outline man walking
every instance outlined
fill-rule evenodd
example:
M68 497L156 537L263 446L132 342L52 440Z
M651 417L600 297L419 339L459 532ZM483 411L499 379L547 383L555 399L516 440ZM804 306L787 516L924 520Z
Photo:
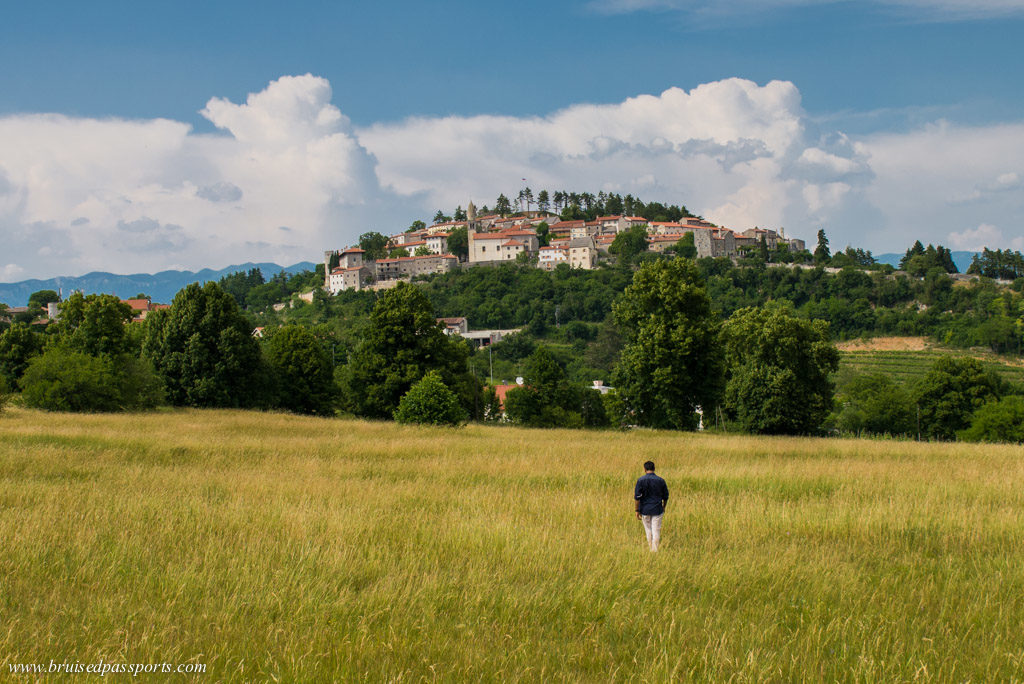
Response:
M646 461L644 465L645 474L638 479L635 486L634 496L636 504L636 517L642 521L645 530L647 541L652 552L657 552L660 539L660 535L664 511L669 497L668 487L664 479L655 474L655 465L653 461Z

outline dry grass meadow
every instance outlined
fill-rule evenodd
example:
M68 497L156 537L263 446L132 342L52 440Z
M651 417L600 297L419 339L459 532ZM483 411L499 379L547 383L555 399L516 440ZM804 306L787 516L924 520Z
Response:
M999 681L1024 679L1024 453L1013 447L672 434L525 430L479 426L452 430L246 412L189 410L138 415L59 416L14 408L0 416L0 680L9 678L9 664L29 662L204 662L204 681L823 681ZM672 489L661 553L644 551L640 524L631 516L631 486L646 458L653 458Z

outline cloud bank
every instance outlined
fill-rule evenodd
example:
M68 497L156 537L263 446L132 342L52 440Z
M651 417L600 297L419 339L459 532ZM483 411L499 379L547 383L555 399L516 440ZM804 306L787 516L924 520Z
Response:
M721 18L742 15L761 15L779 9L838 4L851 0L593 0L588 5L592 10L606 14L622 14L640 11L677 11L704 18ZM899 12L901 15L936 21L954 21L1008 16L1024 13L1024 0L868 0L864 4Z
M282 77L240 103L213 97L201 112L221 133L197 134L188 124L167 120L98 120L45 114L0 117L0 280L75 274L96 270L131 272L223 266L248 260L315 261L324 249L351 243L365 230L399 231L413 220L469 202L492 204L498 193L515 194L525 177L532 188L629 192L651 201L680 202L709 219L731 227L784 226L790 234L812 239L818 227L825 227L835 248L853 244L879 251L902 251L916 238L966 248L1020 244L1024 201L1024 123L965 129L941 121L909 133L852 138L839 131L818 129L806 116L795 84L776 81L761 85L735 78L706 84L688 91L674 88L608 105L580 104L539 118L493 116L417 118L356 128L333 103L330 83L307 75Z

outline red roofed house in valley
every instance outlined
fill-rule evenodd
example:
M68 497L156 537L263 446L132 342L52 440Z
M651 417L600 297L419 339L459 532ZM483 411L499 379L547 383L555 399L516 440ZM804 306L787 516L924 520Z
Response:
M154 304L148 299L135 298L120 301L125 304L131 307L133 312L133 322L140 322L145 320L149 312L158 310L169 309L171 305L163 304Z

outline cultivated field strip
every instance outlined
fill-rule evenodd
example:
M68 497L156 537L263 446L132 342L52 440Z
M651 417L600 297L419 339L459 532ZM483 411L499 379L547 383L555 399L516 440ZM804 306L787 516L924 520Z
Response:
M952 353L947 351L927 350L923 351L846 351L841 353L839 377L854 374L884 374L899 382L906 383L914 382L925 375L940 357L954 355L971 355L965 352ZM1024 384L1024 365L1010 365L994 360L982 359L983 365L999 374L1005 380L1018 384Z
M1024 679L1024 462L1018 447L673 434L528 430L478 426L449 430L249 412L188 410L138 415L66 416L12 409L0 419L0 672L20 662L202 662L208 666L202 681L910 681L1011 681ZM632 516L632 483L649 457L672 488L660 553L644 551L640 525Z

